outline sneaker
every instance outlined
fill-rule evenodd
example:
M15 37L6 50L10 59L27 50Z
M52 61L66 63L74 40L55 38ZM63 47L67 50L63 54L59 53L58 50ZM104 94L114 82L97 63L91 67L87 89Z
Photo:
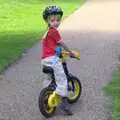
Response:
M71 112L70 106L67 100L67 98L63 98L61 103L59 107L60 108L60 112L65 115L73 115L72 110Z

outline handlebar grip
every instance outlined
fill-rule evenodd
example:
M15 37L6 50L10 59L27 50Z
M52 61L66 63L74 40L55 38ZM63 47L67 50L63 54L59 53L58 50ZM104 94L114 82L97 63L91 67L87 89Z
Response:
M75 59L80 60L80 58L75 56L69 56L72 58L77 58Z

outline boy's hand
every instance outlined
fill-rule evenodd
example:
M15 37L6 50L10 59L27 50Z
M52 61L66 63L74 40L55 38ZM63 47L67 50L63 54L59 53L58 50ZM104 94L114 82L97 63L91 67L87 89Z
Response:
M75 56L73 52L70 52L70 57L75 57Z

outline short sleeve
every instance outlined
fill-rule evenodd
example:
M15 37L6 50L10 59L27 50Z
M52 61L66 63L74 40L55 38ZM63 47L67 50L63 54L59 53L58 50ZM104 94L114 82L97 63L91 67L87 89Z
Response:
M58 43L63 42L63 40L62 40L60 35L58 31L54 28L50 29L50 30L48 34L50 36Z

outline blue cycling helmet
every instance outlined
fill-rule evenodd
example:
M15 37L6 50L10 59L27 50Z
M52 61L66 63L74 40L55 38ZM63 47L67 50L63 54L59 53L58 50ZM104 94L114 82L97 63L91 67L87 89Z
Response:
M43 18L46 22L48 18L48 16L53 15L60 15L62 18L63 13L62 9L60 7L54 6L48 6L48 8L47 6L43 12Z

